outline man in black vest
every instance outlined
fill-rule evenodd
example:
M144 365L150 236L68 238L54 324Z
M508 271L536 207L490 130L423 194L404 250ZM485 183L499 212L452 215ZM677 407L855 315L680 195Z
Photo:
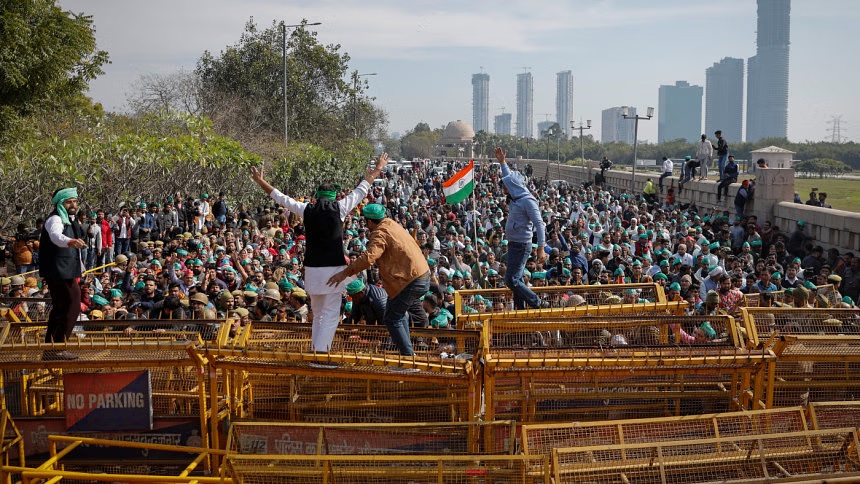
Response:
M83 230L75 218L78 202L77 188L64 188L53 193L52 204L56 207L46 221L40 235L40 275L47 280L52 300L52 306L47 323L46 343L63 343L69 337L80 314L81 291L79 285L82 269L81 249L86 248ZM76 359L78 356L66 351L51 351L43 353L43 359Z
M388 153L382 153L373 168L355 190L337 202L337 188L330 184L323 184L318 189L313 203L299 202L276 189L263 178L262 170L251 167L251 178L274 200L289 211L303 218L307 243L304 263L305 267L305 290L310 297L314 314L312 330L312 351L328 353L340 318L341 299L347 280L333 286L326 285L329 278L347 267L343 246L343 223L345 218L366 197L374 179L378 178L388 161Z

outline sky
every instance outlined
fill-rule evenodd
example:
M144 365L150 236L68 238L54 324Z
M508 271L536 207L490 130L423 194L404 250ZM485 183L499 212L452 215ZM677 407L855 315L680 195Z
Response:
M593 119L592 135L599 139L601 110L614 106L635 106L642 115L648 106L658 107L658 86L682 80L705 87L705 69L726 56L746 59L755 54L756 0L456 0L147 0L59 0L62 9L93 16L98 47L108 51L112 62L90 86L90 96L110 111L126 111L126 98L141 75L191 69L205 50L216 53L237 42L249 17L264 28L281 19L291 25L304 19L322 24L313 28L323 44L338 44L351 56L350 69L368 74L369 93L389 115L389 131L403 133L423 121L436 128L456 119L472 123L471 75L482 71L490 74L490 118L502 112L515 113L516 75L528 68L534 77L534 123L555 117L556 72L571 69L574 79L574 120ZM860 97L854 88L860 71L856 58L860 4L858 0L792 0L788 138L794 142L831 140L832 117L841 116L842 137L860 142ZM657 141L657 118L639 123L640 140Z

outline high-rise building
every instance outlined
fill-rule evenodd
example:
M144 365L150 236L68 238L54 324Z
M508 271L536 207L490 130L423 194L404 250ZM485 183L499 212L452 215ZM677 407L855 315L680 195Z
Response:
M473 121L472 125L475 131L489 131L489 74L484 73L472 74L472 80L473 94L472 99Z
M757 0L757 26L756 55L748 59L746 134L746 141L755 142L764 138L787 138L789 71L790 17L790 0Z
M744 59L726 57L706 70L705 105L705 132L710 138L716 130L721 130L725 139L731 143L742 142L743 98L744 74Z
M516 100L517 104L516 135L519 137L526 137L530 138L534 137L533 102L533 75L529 72L525 72L517 75L517 93Z
M543 138L548 130L555 124L555 121L545 120L546 121L541 121L537 123L537 135L539 138Z
M573 116L573 79L571 70L557 72L556 119L564 133L566 138L570 138L571 134L571 123Z
M702 133L702 109L703 87L691 85L686 81L676 81L675 85L661 85L659 89L658 112L658 143L679 139L683 139L692 142L698 139Z
M634 131L633 120L623 119L621 107L614 107L602 110L601 137L601 143L621 142L633 145L634 140ZM629 107L628 116L636 116L637 112L635 107Z
M494 130L495 134L500 135L511 135L511 131L512 113L503 113L494 117Z

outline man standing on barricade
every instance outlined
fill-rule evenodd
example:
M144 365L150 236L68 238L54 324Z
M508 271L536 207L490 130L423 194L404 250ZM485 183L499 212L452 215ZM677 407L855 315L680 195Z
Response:
M380 175L388 160L388 153L383 153L377 161L376 165L354 191L339 201L335 201L337 194L336 187L330 184L323 184L317 190L314 203L299 202L276 189L264 179L261 169L252 167L251 172L252 178L271 198L291 212L303 218L307 245L304 262L305 268L305 290L311 299L314 314L312 334L312 351L328 352L340 319L341 298L346 284L326 285L329 278L346 267L343 245L343 223L345 218L367 195L373 181Z
M81 293L79 282L82 272L81 250L86 247L83 230L75 219L78 203L77 188L66 188L55 192L51 201L55 208L46 221L40 236L40 275L47 280L52 300L52 307L47 322L46 343L63 343L70 335L79 316L81 308ZM78 356L66 351L51 351L43 353L43 360L76 359Z
M537 200L526 187L522 175L510 169L506 162L506 152L499 147L493 152L501 165L503 189L511 198L505 231L508 242L507 269L505 276L505 285L513 291L514 307L518 309L547 307L546 301L542 303L523 281L523 270L531 252L533 233L537 238L537 263L542 265L546 258L545 250L546 242L546 226L542 219Z

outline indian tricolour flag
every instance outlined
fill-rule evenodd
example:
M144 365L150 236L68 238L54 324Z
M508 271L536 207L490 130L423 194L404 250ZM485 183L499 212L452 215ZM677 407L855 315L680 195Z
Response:
M474 174L474 160L470 160L468 165L458 172L451 178L442 184L446 202L450 204L455 204L461 202L472 194L474 187L473 172Z

